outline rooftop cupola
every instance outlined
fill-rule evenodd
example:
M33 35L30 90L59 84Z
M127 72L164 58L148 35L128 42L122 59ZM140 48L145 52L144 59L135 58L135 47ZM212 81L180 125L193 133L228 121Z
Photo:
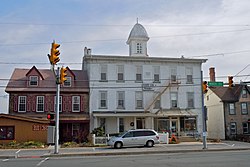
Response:
M137 22L132 29L129 35L127 42L126 42L129 46L129 55L132 56L148 56L147 53L147 42L149 39L148 35L145 29L142 25Z

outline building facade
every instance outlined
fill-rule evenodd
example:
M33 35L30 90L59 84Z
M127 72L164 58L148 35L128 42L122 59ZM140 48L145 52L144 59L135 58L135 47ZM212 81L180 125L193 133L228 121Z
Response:
M245 137L250 136L250 89L246 84L242 83L240 84L236 84L231 87L226 86L222 87L209 87L208 91L205 96L205 105L207 108L207 113L208 117L207 124L208 134L208 138L219 139L240 139Z
M148 35L145 29L141 24L136 23L130 33L127 43L129 46L129 56L120 56L92 55L90 49L85 48L83 60L83 69L88 72L90 92L90 102L89 106L90 116L90 130L100 127L104 128L106 134L122 132L129 129L135 129L148 128L157 130L159 132L169 132L184 136L202 132L202 103L201 99L202 95L201 86L201 65L207 60L203 59L187 59L183 57L179 58L150 57L147 53L147 43L149 39Z
M27 117L39 119L43 120L47 120L47 113L55 113L56 99L56 86L55 77L52 71L47 69L38 69L34 66L30 69L15 69L6 88L6 92L9 93L9 114L11 115ZM88 98L89 91L88 84L88 80L86 72L79 70L71 70L67 67L67 81L61 85L60 92L59 110L60 116L59 134L60 134L59 138L60 142L71 141L75 141L80 142L84 141L89 133L89 117L88 106L89 96ZM53 119L50 123L50 125L54 125L55 123Z
M31 118L20 116L5 114L0 114L0 144L7 144L12 141L20 142L33 141L38 141L46 143L47 139L47 128L49 124L49 120L43 120L35 118Z

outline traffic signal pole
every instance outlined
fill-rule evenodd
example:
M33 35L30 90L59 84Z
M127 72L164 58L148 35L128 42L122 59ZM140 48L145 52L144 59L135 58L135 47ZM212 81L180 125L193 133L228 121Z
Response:
M58 149L59 151L59 108L60 92L60 77L58 76L60 76L59 72L60 74L60 69L58 66L57 70L56 79L56 88L57 86L56 93L56 112L55 116L56 114L55 121L55 132L56 130L55 137L55 148L54 153L57 154L59 153Z
M50 56L48 53L48 57L51 65L51 69L55 76L56 82L56 103L55 120L55 148L54 153L57 154L59 153L59 116L59 112L60 94L60 85L64 83L67 79L66 77L67 75L66 70L67 72L67 66L66 68L62 67L58 67L56 73L54 68L60 60L59 55L60 55L60 51L57 49L61 46L58 44L54 42L56 41L53 41L51 48L51 52Z
M206 125L206 118L205 111L204 102L204 98L203 83L203 71L201 71L201 91L202 107L202 117L203 131L203 135L202 133L203 139L203 149L207 149L207 140Z

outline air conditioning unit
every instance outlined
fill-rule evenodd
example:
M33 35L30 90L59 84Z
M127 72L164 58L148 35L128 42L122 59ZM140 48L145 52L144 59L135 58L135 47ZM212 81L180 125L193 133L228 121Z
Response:
M152 90L155 85L151 83L145 83L147 84L142 84L142 90L148 91L146 90Z

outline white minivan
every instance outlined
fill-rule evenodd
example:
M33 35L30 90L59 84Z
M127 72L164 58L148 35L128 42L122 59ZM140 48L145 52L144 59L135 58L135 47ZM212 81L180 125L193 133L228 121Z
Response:
M111 138L108 141L108 145L113 147L116 148L120 148L128 146L139 146L143 145L149 147L153 147L154 145L159 143L159 136L157 132L153 130L149 129L138 129L134 130L130 130L119 135Z

